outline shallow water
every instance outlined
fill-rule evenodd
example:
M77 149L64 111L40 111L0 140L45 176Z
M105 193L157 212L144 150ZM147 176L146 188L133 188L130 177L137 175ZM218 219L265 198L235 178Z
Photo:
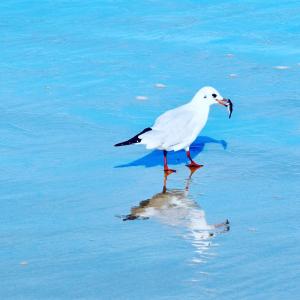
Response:
M298 299L300 270L299 204L300 154L299 90L300 62L300 7L298 1L216 1L102 1L57 1L8 0L0 2L0 83L1 111L0 132L1 204L0 299L221 299ZM146 219L122 220L135 206L163 191L164 179L161 163L161 153L147 151L142 147L113 148L112 145L129 137L146 127L163 111L188 101L199 88L207 84L215 86L223 96L231 98L235 104L232 118L228 120L227 112L219 106L212 109L209 122L192 149L197 161L205 165L190 178L183 153L170 154L170 160L178 172L168 177L167 188L184 196L151 206ZM221 223L230 220L230 231L214 230L203 226ZM189 186L188 195L184 194L187 182Z

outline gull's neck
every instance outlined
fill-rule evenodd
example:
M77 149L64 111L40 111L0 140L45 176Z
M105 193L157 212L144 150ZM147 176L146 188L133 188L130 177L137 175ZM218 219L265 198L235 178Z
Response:
M192 99L188 104L194 109L198 110L196 111L201 111L208 114L210 109L210 105L205 102L203 98L203 94L198 92Z

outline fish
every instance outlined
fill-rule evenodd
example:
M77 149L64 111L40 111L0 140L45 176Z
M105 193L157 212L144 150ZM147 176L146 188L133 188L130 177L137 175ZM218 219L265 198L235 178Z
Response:
M227 109L229 114L229 118L230 120L233 110L233 104L231 100L229 99L227 99L228 105L227 104Z

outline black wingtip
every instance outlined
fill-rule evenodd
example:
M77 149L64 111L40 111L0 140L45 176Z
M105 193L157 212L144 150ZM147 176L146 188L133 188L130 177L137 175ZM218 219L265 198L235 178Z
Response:
M120 142L122 143L118 143L113 146L115 147L117 147L122 146L127 144L124 142Z
M149 127L147 128L146 128L141 132L136 135L130 139L126 141L121 142L114 145L116 147L129 145L139 143L141 142L141 138L140 140L139 135L140 135L147 132L153 130Z

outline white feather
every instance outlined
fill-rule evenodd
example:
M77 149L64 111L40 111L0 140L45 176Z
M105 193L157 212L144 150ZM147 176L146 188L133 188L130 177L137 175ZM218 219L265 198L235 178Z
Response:
M140 135L141 142L139 143L146 145L146 149L153 149L155 148L170 151L172 150L177 151L183 149L188 150L193 141L195 140L207 122L210 106L216 102L212 95L213 94L217 94L217 98L222 98L216 90L210 87L204 87L194 97L191 102L166 112L157 118L152 127L152 130Z

